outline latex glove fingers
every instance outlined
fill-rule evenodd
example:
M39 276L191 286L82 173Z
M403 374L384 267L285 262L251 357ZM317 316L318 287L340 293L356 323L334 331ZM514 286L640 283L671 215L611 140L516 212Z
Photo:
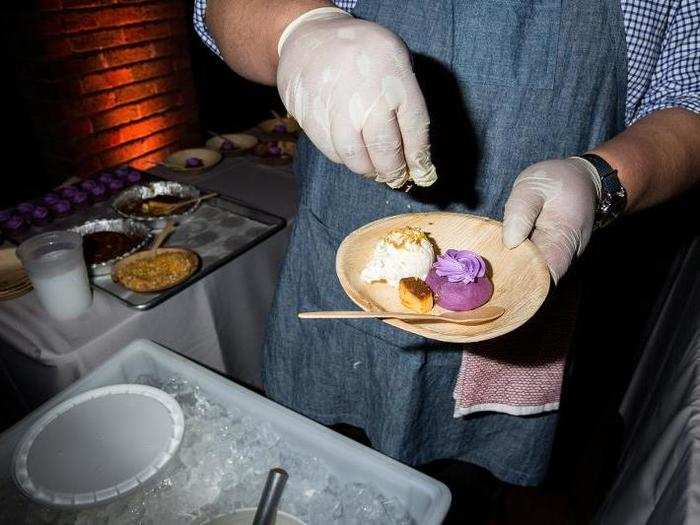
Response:
M581 254L589 241L594 224L596 204L600 194L600 184L596 172L588 162L579 158L545 161L530 166L519 175L515 182L505 207L503 241L507 247L514 248L529 236L538 247L546 260L555 283L563 276L575 256Z
M423 97L411 68L409 53L402 41L394 34L377 24L355 19L343 13L332 13L333 9L312 11L293 22L280 40L280 61L278 69L278 88L284 104L313 142L330 160L344 164L352 171L370 176L393 187L399 187L411 177L419 185L431 185L436 179L435 169L431 162L428 138L429 118Z

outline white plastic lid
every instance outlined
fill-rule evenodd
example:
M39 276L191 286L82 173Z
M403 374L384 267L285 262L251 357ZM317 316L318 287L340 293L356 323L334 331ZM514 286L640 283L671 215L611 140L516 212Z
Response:
M32 425L15 449L13 473L16 483L28 497L43 504L59 506L82 506L109 501L140 486L158 472L172 457L180 444L184 430L184 418L181 408L175 399L161 390L143 385L123 384L94 389L67 400L51 409Z

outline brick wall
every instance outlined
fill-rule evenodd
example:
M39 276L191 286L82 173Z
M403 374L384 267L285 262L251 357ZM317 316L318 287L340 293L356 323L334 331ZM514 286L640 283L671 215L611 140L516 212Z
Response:
M17 48L21 55L20 84L32 113L47 170L52 177L87 176L101 170L127 163L144 168L175 150L199 142L196 104L188 52L190 24L185 0L140 1L136 0L38 0L38 11L24 18L19 31L23 35L23 43Z

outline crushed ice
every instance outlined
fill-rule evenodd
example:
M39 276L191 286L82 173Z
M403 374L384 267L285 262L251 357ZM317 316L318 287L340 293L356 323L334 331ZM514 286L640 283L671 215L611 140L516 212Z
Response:
M342 482L324 461L307 453L296 450L267 423L218 404L207 398L198 386L180 377L172 377L164 381L154 376L142 375L134 382L155 386L174 396L180 404L185 415L185 432L177 456L145 487L107 504L77 511L62 511L38 506L18 494L14 486L2 486L13 482L0 480L0 506L4 515L16 523L91 524L95 523L184 524L194 523L203 525L215 517L232 513L239 509L256 506L269 469L280 466L287 470L290 476L279 508L297 517L309 525L334 523L345 524L394 524L409 525L413 522L402 503L396 497L385 497L370 483Z

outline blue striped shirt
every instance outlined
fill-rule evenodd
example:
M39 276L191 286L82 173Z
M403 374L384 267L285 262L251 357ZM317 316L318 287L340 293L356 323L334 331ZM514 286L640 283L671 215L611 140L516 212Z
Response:
M626 108L626 121L628 125L654 111L678 106L700 114L700 0L620 0L627 45L628 76ZM208 32L204 23L206 0L195 0L194 19L195 29L206 45L220 56L216 43ZM355 7L357 0L334 0L337 6L350 11Z

